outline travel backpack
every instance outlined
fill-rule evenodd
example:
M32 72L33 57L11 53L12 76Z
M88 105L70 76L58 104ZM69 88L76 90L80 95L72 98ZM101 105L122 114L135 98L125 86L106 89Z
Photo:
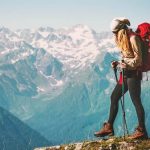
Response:
M138 25L136 32L136 34L140 37L142 45L142 64L141 71L144 72L150 71L150 23L142 23Z

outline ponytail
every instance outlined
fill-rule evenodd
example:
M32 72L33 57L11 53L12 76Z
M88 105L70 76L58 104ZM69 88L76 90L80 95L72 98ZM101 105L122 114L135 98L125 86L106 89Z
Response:
M131 51L131 47L128 35L127 29L122 29L118 31L116 38L116 43L119 48L123 51L126 52Z

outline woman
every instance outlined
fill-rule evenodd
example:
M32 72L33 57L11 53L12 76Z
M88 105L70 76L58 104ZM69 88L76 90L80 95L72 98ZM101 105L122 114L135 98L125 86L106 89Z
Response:
M117 66L115 65L120 65L120 67L124 69L124 93L126 93L129 89L130 96L135 107L138 119L138 123L139 123L133 134L129 136L130 139L147 138L147 132L145 126L145 114L144 109L142 105L140 96L141 94L141 85L142 73L139 69L142 63L142 59L141 48L142 48L139 37L130 29L127 27L131 25L130 24L129 20L125 18L117 18L112 20L111 27L112 32L114 33L117 46L121 49L121 51L123 62L119 62L113 61L111 65L113 68ZM110 112L108 122L104 123L104 124L101 130L95 133L95 136L100 137L111 135L114 135L113 125L117 114L118 112L118 103L122 95L122 86L119 82L114 89L111 96L111 101Z

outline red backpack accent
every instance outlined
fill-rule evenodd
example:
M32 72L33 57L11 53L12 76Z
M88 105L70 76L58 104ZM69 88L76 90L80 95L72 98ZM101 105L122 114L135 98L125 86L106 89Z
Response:
M142 57L143 61L141 62L143 62L142 66L141 70L142 68L142 72L145 72L150 71L150 24L148 23L143 23L139 25L138 26L136 32L141 38L142 44L143 45L142 48L143 46L142 51Z

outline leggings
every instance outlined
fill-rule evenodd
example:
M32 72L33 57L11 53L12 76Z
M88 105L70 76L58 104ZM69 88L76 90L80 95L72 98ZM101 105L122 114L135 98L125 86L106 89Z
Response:
M136 110L137 115L139 124L139 126L145 129L145 114L143 106L141 102L141 96L140 98L141 92L141 80L135 77L136 78L127 78L124 82L124 95L129 89L129 93ZM112 93L111 98L111 102L109 118L108 122L113 125L115 119L118 112L118 103L121 98L122 94L122 85L118 84L117 84Z

